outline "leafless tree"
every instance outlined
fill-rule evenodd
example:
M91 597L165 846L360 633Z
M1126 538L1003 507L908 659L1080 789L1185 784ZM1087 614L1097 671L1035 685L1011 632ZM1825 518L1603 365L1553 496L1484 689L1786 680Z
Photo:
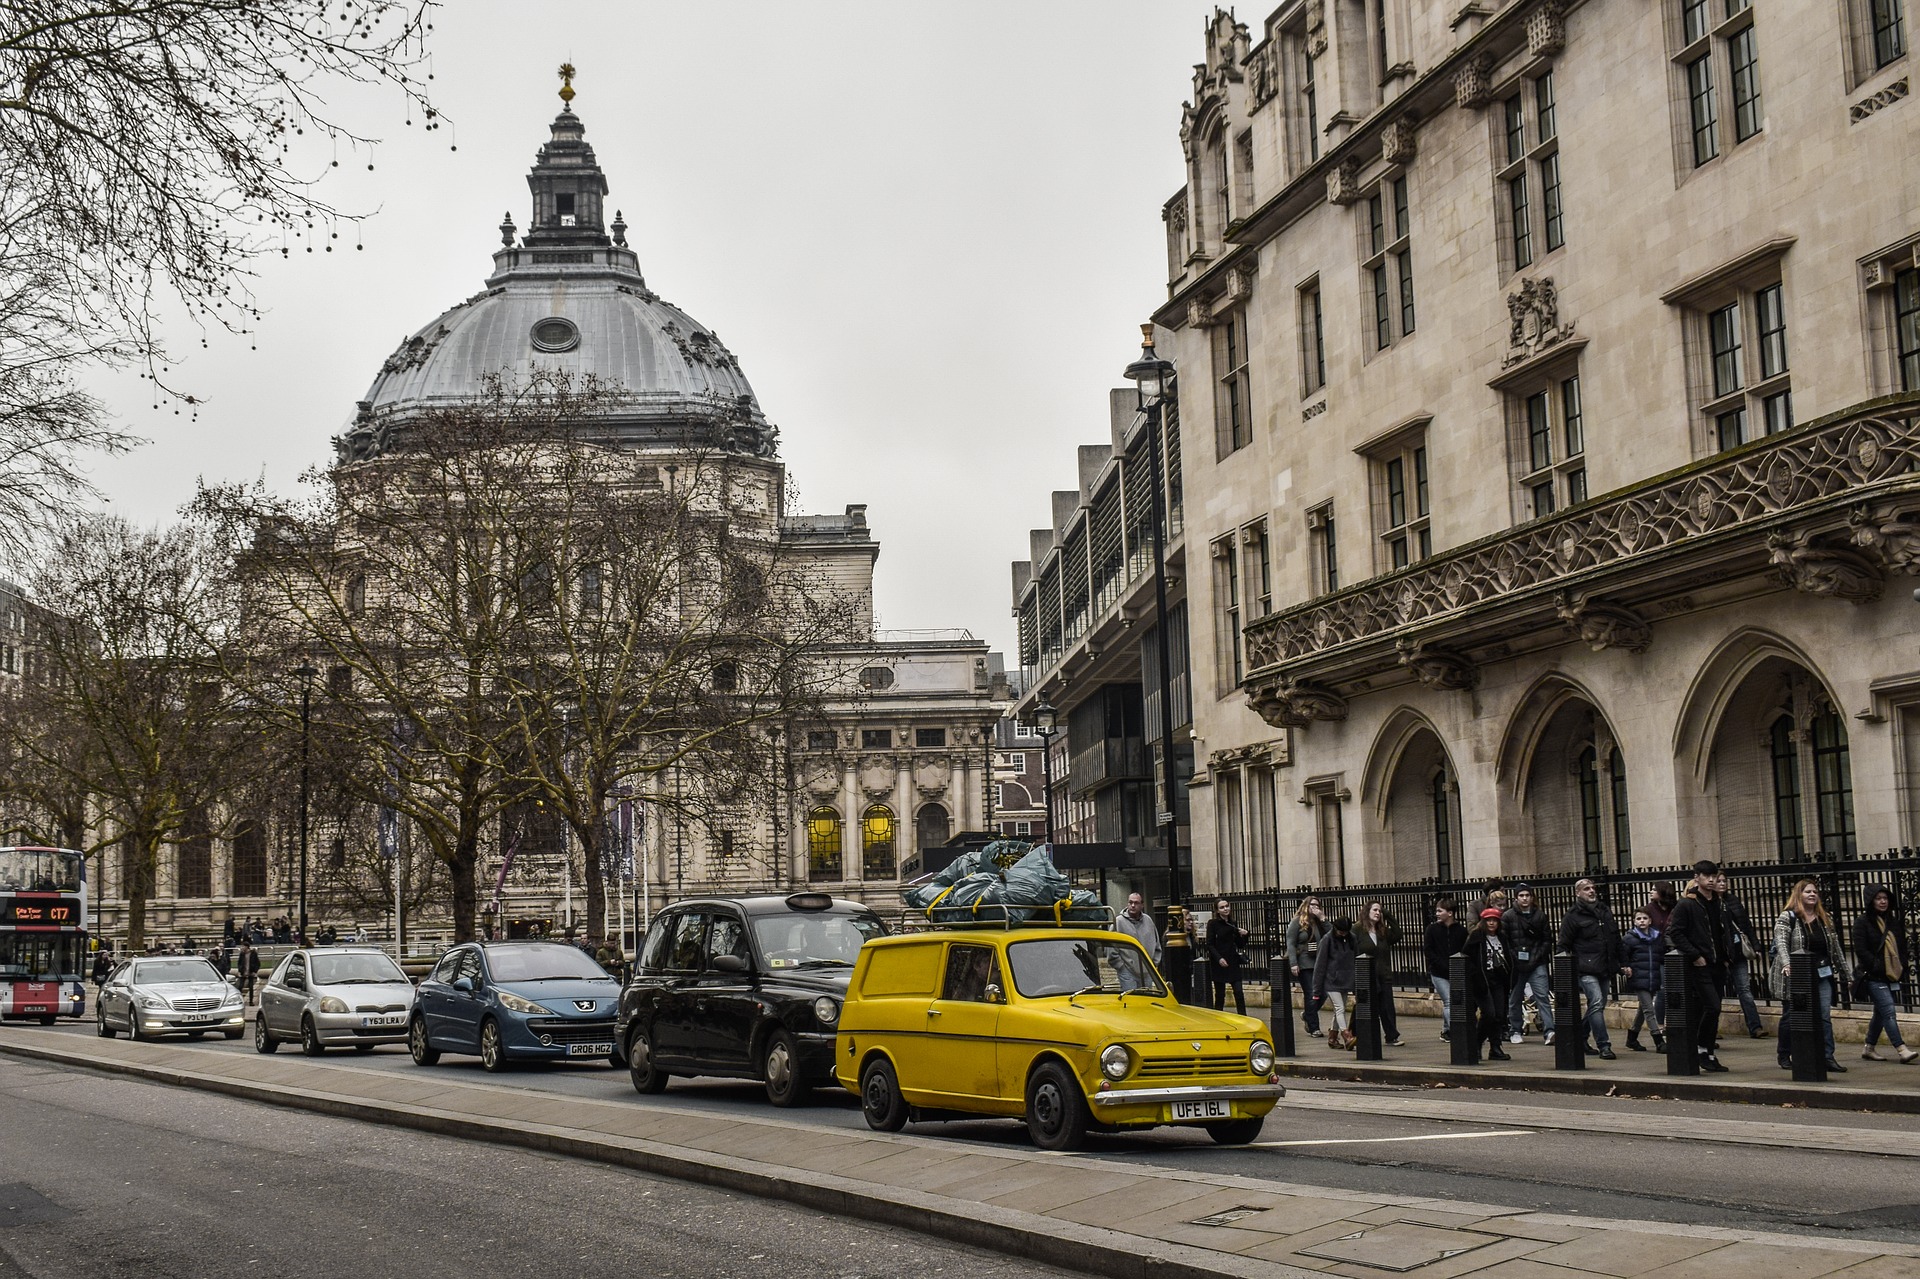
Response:
M316 183L341 162L365 162L370 143L338 123L321 94L353 81L388 86L429 129L440 125L419 74L432 0L0 0L0 551L22 562L32 533L90 491L82 466L90 452L123 449L133 443L72 380L88 362L142 366L157 398L194 399L169 388L158 313L178 303L197 324L241 330L258 318L248 288L251 261L276 249L335 248L338 227L352 219L318 197Z

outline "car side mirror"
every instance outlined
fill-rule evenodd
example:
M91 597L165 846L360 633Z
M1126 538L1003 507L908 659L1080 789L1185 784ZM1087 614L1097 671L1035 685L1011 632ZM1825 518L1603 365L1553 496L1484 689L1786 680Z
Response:
M475 988L472 980L464 975L453 980L451 984L452 989L464 993L472 993Z
M298 977L288 977L285 982L286 987L291 990L305 991L307 988L305 980Z
M744 973L748 971L749 966L746 960L738 955L730 954L724 954L713 957L712 965L715 971L729 973Z
M1005 1004L1007 1000L1004 992L998 984L990 983L984 989L985 1001L994 1004Z

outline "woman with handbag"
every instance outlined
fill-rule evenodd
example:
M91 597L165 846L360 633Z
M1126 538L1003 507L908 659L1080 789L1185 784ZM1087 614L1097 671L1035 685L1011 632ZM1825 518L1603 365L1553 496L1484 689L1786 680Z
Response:
M1224 1008L1226 988L1231 984L1238 1014L1245 1015L1246 1008L1243 984L1243 969L1247 959L1244 948L1249 932L1232 920L1230 902L1219 898L1207 926L1205 941L1210 1002L1216 1010Z
M1509 999L1513 978L1513 962L1501 934L1502 910L1495 906L1486 906L1470 932L1461 952L1465 959L1471 997L1478 1010L1477 1036L1488 1044L1487 1058L1492 1061L1508 1061L1510 1057L1503 1046L1508 1027Z
M1797 880L1773 929L1774 990L1787 993L1796 958L1814 967L1814 1003L1823 1032L1826 1070L1842 1074L1847 1070L1836 1061L1831 1011L1842 985L1851 986L1851 976L1841 938L1824 907L1817 884L1809 879ZM1782 1069L1792 1069L1790 1015L1779 1017L1778 1063Z
M1866 1034L1863 1060L1886 1060L1876 1049L1882 1030L1901 1064L1911 1064L1920 1053L1906 1045L1896 1019L1901 983L1908 975L1909 961L1903 921L1893 907L1892 889L1884 885L1869 885L1865 894L1867 909L1856 922L1853 932L1854 954L1857 962L1856 997L1860 1002L1871 1002L1873 1011Z
M1320 942L1328 930L1327 920L1319 899L1310 895L1303 899L1294 917L1289 921L1284 934L1286 958L1296 985L1301 992L1304 1025L1308 1034L1317 1037L1320 1033L1319 1011L1325 998L1313 994L1315 970L1318 962Z
M1385 1046L1405 1046L1398 1031L1392 981L1392 949L1401 939L1401 931L1392 914L1386 911L1382 902L1375 900L1368 903L1354 930L1356 953L1372 958L1371 998Z

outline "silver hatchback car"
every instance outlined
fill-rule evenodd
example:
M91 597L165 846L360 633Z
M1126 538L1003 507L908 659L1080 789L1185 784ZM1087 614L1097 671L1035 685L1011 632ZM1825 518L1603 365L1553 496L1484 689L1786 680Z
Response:
M103 984L96 1004L98 1034L109 1039L124 1028L135 1040L182 1033L195 1040L215 1030L234 1040L244 1033L244 1007L240 993L223 978L206 959L195 956L134 957L116 966Z
M281 1042L298 1042L307 1055L318 1056L329 1046L348 1045L365 1052L382 1043L404 1043L415 996L414 985L388 954L373 947L319 947L292 951L276 966L261 991L255 1026L255 1048L261 1053L274 1053Z

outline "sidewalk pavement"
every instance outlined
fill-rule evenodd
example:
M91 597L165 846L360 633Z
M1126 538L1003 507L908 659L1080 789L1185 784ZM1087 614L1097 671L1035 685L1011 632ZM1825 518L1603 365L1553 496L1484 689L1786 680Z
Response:
M1637 1054L1627 1048L1624 1031L1611 1031L1614 1062L1588 1055L1583 1071L1556 1071L1555 1050L1533 1034L1521 1045L1503 1044L1512 1061L1485 1061L1471 1068L1451 1065L1449 1044L1439 1038L1439 1019L1403 1013L1399 1021L1404 1047L1384 1047L1381 1062L1358 1062L1353 1052L1329 1050L1324 1038L1310 1038L1296 1020L1296 1053L1275 1067L1285 1076L1437 1087L1499 1089L1737 1102L1920 1114L1920 1062L1902 1066L1883 1045L1888 1061L1872 1062L1860 1059L1861 1045L1839 1044L1837 1061L1848 1069L1822 1083L1797 1083L1778 1066L1775 1038L1751 1039L1732 1017L1716 1054L1729 1073L1679 1077L1666 1075L1666 1055L1652 1050L1650 1036L1641 1035L1649 1050Z
M532 1147L794 1202L835 1214L874 1220L1078 1271L1132 1279L1173 1275L1181 1279L1310 1279L1314 1274L1369 1279L1409 1273L1424 1279L1720 1279L1747 1269L1789 1273L1800 1279L1920 1279L1920 1247L1716 1228L1594 1219L1452 1200L1381 1195L919 1136L820 1127L753 1110L723 1117L633 1095L611 1074L605 1101L456 1081L434 1070L389 1074L282 1057L217 1056L188 1047L58 1037L0 1028L0 1052L459 1137Z

